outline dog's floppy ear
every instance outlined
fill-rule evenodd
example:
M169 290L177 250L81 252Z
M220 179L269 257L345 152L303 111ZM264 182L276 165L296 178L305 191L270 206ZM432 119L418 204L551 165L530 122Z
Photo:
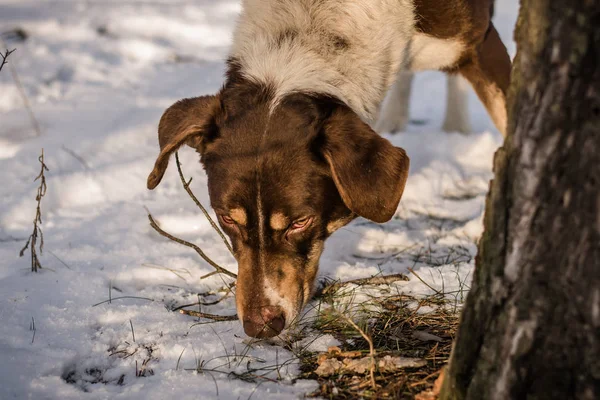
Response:
M351 110L344 106L338 106L324 123L324 149L323 153L331 169L335 184L346 206L353 212L370 220L380 223L390 220L395 212L404 190L409 170L409 159L405 151L401 148L395 147L387 140L376 133Z
M214 121L219 104L218 96L203 96L179 100L164 112L159 123L158 132L160 151L153 169L148 178L147 183L148 189L154 189L160 182L167 168L170 155L185 143L197 149L202 150L202 140L205 135L213 133L216 128Z

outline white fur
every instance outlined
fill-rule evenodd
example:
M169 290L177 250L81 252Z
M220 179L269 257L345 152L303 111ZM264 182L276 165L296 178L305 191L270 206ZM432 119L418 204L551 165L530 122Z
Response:
M376 113L388 89L395 81L401 69L416 70L445 68L456 62L465 46L458 41L438 39L416 32L413 0L243 0L243 9L236 27L230 56L240 61L242 75L256 82L269 85L274 91L273 108L285 96L294 92L310 92L331 95L345 102L365 121L374 122ZM387 110L380 117L379 131L404 129L408 115L408 96L410 92L410 82L400 81ZM349 46L336 47L336 37L342 38Z
M468 112L468 96L469 84L463 77L457 74L451 74L447 76L447 93L446 114L443 126L444 131L449 132L459 132L467 135L471 130Z
M425 69L440 69L451 66L457 62L464 49L464 45L457 41L438 39L419 34L413 36L408 49L409 57L404 69L399 72L397 80L391 88L381 106L380 112L374 127L377 132L384 133L403 131L409 119L409 108L410 96L414 71ZM466 133L470 132L467 102L468 84L463 78L456 74L452 74L447 76L447 105L444 126L445 131Z
M390 89L386 99L382 104L380 113L374 128L378 133L391 133L403 131L409 119L409 106L412 83L414 75L413 71L401 70L396 81Z
M273 284L267 279L265 277L264 286L264 295L268 300L270 305L276 306L280 307L283 311L285 318L285 328L287 328L293 321L298 314L300 310L289 300L281 296L276 288L278 287Z
M407 68L413 71L417 71L429 69L441 69L452 66L457 62L464 49L464 44L459 41L455 40L440 39L422 34L415 34L410 42L408 51L409 55L409 60L407 64Z
M345 102L366 121L372 121L375 114L389 87L394 81L399 70L409 57L406 51L414 30L414 13L412 0L244 0L242 12L234 34L231 56L240 61L242 74L251 80L270 85L275 92L274 106L285 95L295 92L309 92L322 93L334 96ZM335 36L345 39L348 48L335 48ZM287 39L277 41L286 32L295 32Z

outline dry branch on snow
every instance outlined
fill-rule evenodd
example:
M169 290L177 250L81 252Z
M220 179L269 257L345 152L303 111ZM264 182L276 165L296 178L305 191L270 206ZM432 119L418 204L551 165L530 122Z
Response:
M8 63L7 59L12 53L16 51L16 49L10 50L6 49L4 53L0 53L0 58L1 56L2 60L0 63L0 72L4 66L4 65Z
M40 180L40 184L37 190L36 200L37 202L36 212L33 223L33 231L26 243L19 253L20 257L22 257L27 249L30 248L31 256L31 266L32 272L36 272L42 268L38 257L36 248L38 237L39 236L40 241L39 250L41 254L43 251L44 240L42 231L40 227L42 223L41 214L41 199L46 193L47 186L46 185L45 171L49 171L44 161L44 154L43 149L39 159L41 166L40 172L33 182Z

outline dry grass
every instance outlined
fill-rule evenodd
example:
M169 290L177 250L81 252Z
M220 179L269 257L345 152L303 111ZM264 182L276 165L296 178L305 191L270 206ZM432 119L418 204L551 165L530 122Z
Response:
M330 302L330 307L325 306L312 323L312 327L322 334L330 334L341 342L341 352L360 352L363 357L373 353L368 340L340 314L352 315L360 329L368 334L373 344L378 359L386 356L420 358L426 360L426 365L419 368L408 368L385 372L376 370L374 376L376 386L374 389L370 374L338 374L326 377L320 376L315 372L323 355L305 352L300 355L302 373L300 378L317 380L320 388L306 397L321 397L329 399L354 399L358 398L371 399L414 399L417 394L432 389L436 378L449 359L453 341L458 324L459 313L447 299L445 295L440 294L419 298L400 294L372 299L368 302L346 307L342 311L331 305L340 300L335 298L323 299Z

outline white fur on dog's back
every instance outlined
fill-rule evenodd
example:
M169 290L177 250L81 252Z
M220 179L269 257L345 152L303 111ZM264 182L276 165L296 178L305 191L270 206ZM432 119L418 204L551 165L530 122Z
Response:
M286 95L295 92L312 92L332 95L345 102L367 122L372 119L389 86L393 83L400 68L407 63L405 50L414 33L414 14L412 0L243 0L243 10L234 35L231 56L239 61L242 75L251 80L268 85L275 92L274 105Z

